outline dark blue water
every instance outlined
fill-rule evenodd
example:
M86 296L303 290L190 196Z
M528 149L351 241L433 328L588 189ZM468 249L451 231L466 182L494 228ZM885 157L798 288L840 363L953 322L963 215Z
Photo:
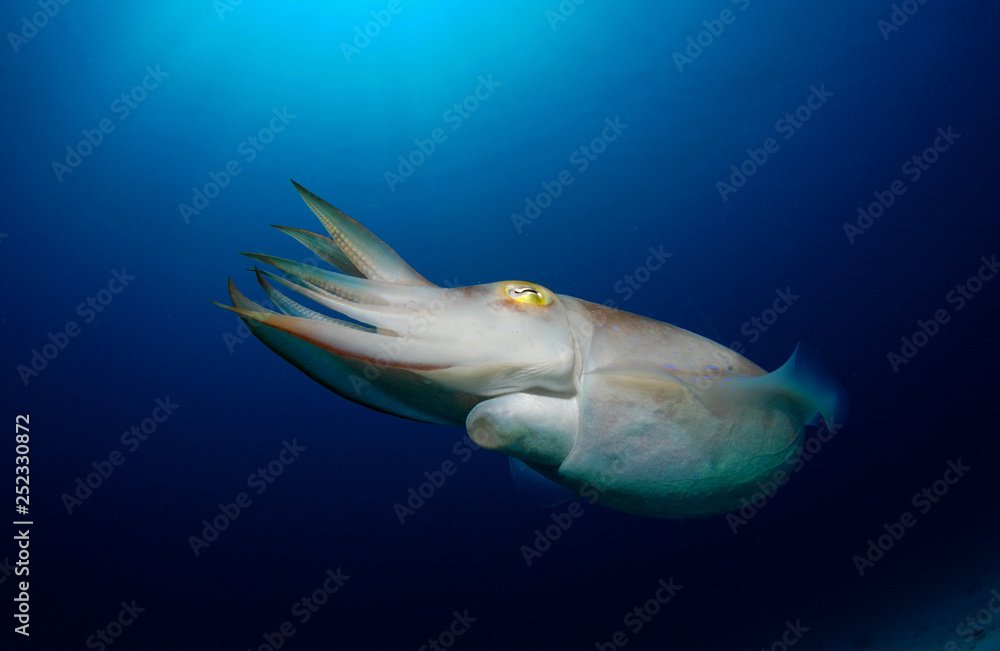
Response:
M637 649L904 648L994 640L990 590L999 587L996 451L998 235L998 7L986 2L845 3L518 1L493 4L382 2L37 3L17 0L0 11L8 48L0 60L3 141L2 293L4 511L0 570L7 640L16 649ZM742 515L683 521L645 519L582 502L543 510L516 496L505 456L466 445L464 430L415 423L368 410L329 393L247 334L235 316L209 303L227 299L226 278L261 300L242 250L304 259L309 253L268 224L321 230L287 179L293 178L367 225L431 282L468 285L514 278L679 325L736 348L768 370L779 367L801 339L818 348L851 396L852 415L835 437L816 440L800 471ZM29 415L30 513L15 513L16 416ZM441 485L400 522L400 507L429 477ZM27 606L30 637L17 634L15 613Z

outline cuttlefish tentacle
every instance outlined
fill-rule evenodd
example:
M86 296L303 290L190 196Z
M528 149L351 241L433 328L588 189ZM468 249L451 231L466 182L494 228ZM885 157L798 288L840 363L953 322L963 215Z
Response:
M423 382L412 370L384 366L365 359L357 359L329 351L308 341L301 336L267 324L270 315L274 313L246 298L230 280L229 293L233 307L217 304L239 314L253 334L269 347L320 384L349 400L382 412L421 422L445 425L462 425L468 412L477 402L476 397ZM336 330L356 330L362 328L354 324L331 319L336 325ZM307 318L299 321L314 321Z
M402 332L411 326L414 321L413 313L404 309L363 302L347 300L320 287L292 281L272 275L273 279L321 305L358 321L394 332Z
M234 307L219 305L259 324L291 335L333 354L376 364L412 370L438 370L448 368L451 364L443 360L436 348L414 340L407 341L404 353L394 357L390 351L395 349L390 344L394 336L381 334L367 330L348 327L339 323L281 314L268 310L254 303L241 294L230 280L230 292ZM248 304L252 307L236 307Z
M291 316L322 321L350 328L374 332L373 328L352 322L334 318L303 306L275 289L264 277L268 277L283 283L288 281L268 271L255 268L254 270L257 275L258 282L267 295L282 312Z
M291 236L304 245L319 257L343 273L355 277L366 277L344 253L334 241L327 237L301 229L272 225L276 229Z
M365 277L374 280L379 280L406 285L435 286L415 271L394 251L380 239L356 221L325 201L298 184L292 181L309 207L320 220L330 234L332 239L345 255Z
M307 264L273 256L253 253L241 253L256 261L276 268L294 283L320 290L355 303L385 306L394 304L400 305L432 300L440 294L440 287L422 287L398 285L393 283L352 276L326 270Z

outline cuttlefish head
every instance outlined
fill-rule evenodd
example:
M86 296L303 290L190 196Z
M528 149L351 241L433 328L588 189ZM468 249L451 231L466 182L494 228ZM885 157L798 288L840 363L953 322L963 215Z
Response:
M277 353L336 393L372 408L420 421L461 425L469 411L482 399L524 391L564 394L571 392L581 363L563 299L549 290L531 282L511 281L452 288L436 286L417 273L388 246L360 224L296 183L296 187L329 232L330 238L298 229L279 227L339 271L330 271L310 264L259 254L244 254L257 262L277 269L281 276L255 267L257 279L275 309L269 309L246 298L229 280L231 306L219 305L239 314L252 333ZM276 289L270 279L313 301L318 309L303 306Z

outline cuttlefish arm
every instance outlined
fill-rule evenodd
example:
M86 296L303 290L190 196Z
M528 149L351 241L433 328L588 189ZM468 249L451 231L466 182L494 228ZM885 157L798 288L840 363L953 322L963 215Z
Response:
M533 473L571 491L596 490L603 504L628 512L661 517L692 517L729 511L761 481L795 462L804 424L819 413L830 425L844 421L847 395L800 350L783 367L770 375L736 353L705 338L667 324L555 293L533 282L509 281L458 288L439 288L412 269L392 249L357 222L296 183L296 187L331 237L279 226L338 271L261 254L246 254L257 263L276 268L282 276L255 268L258 282L276 310L267 309L245 297L230 280L231 307L262 342L321 384L349 400L386 413L429 423L466 426L475 443L517 459L518 474ZM277 289L269 280L310 300L316 307L305 307Z

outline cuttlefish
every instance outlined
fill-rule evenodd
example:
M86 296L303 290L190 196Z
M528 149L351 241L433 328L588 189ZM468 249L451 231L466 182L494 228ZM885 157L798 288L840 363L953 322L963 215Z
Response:
M514 280L462 287L440 287L428 281L364 226L298 184L294 185L331 236L278 226L340 272L305 263L259 254L244 254L281 272L282 276L255 267L256 278L277 311L252 303L229 281L230 306L258 339L319 383L348 400L393 415L427 423L465 427L476 445L508 455L520 473L569 493L589 491L605 506L643 516L682 518L720 514L740 507L741 501L796 464L806 424L813 422L835 430L846 416L846 395L838 383L825 374L801 344L785 364L771 374L732 350L696 334L665 323L554 292L536 283ZM321 311L305 307L277 290L270 279L313 301Z

